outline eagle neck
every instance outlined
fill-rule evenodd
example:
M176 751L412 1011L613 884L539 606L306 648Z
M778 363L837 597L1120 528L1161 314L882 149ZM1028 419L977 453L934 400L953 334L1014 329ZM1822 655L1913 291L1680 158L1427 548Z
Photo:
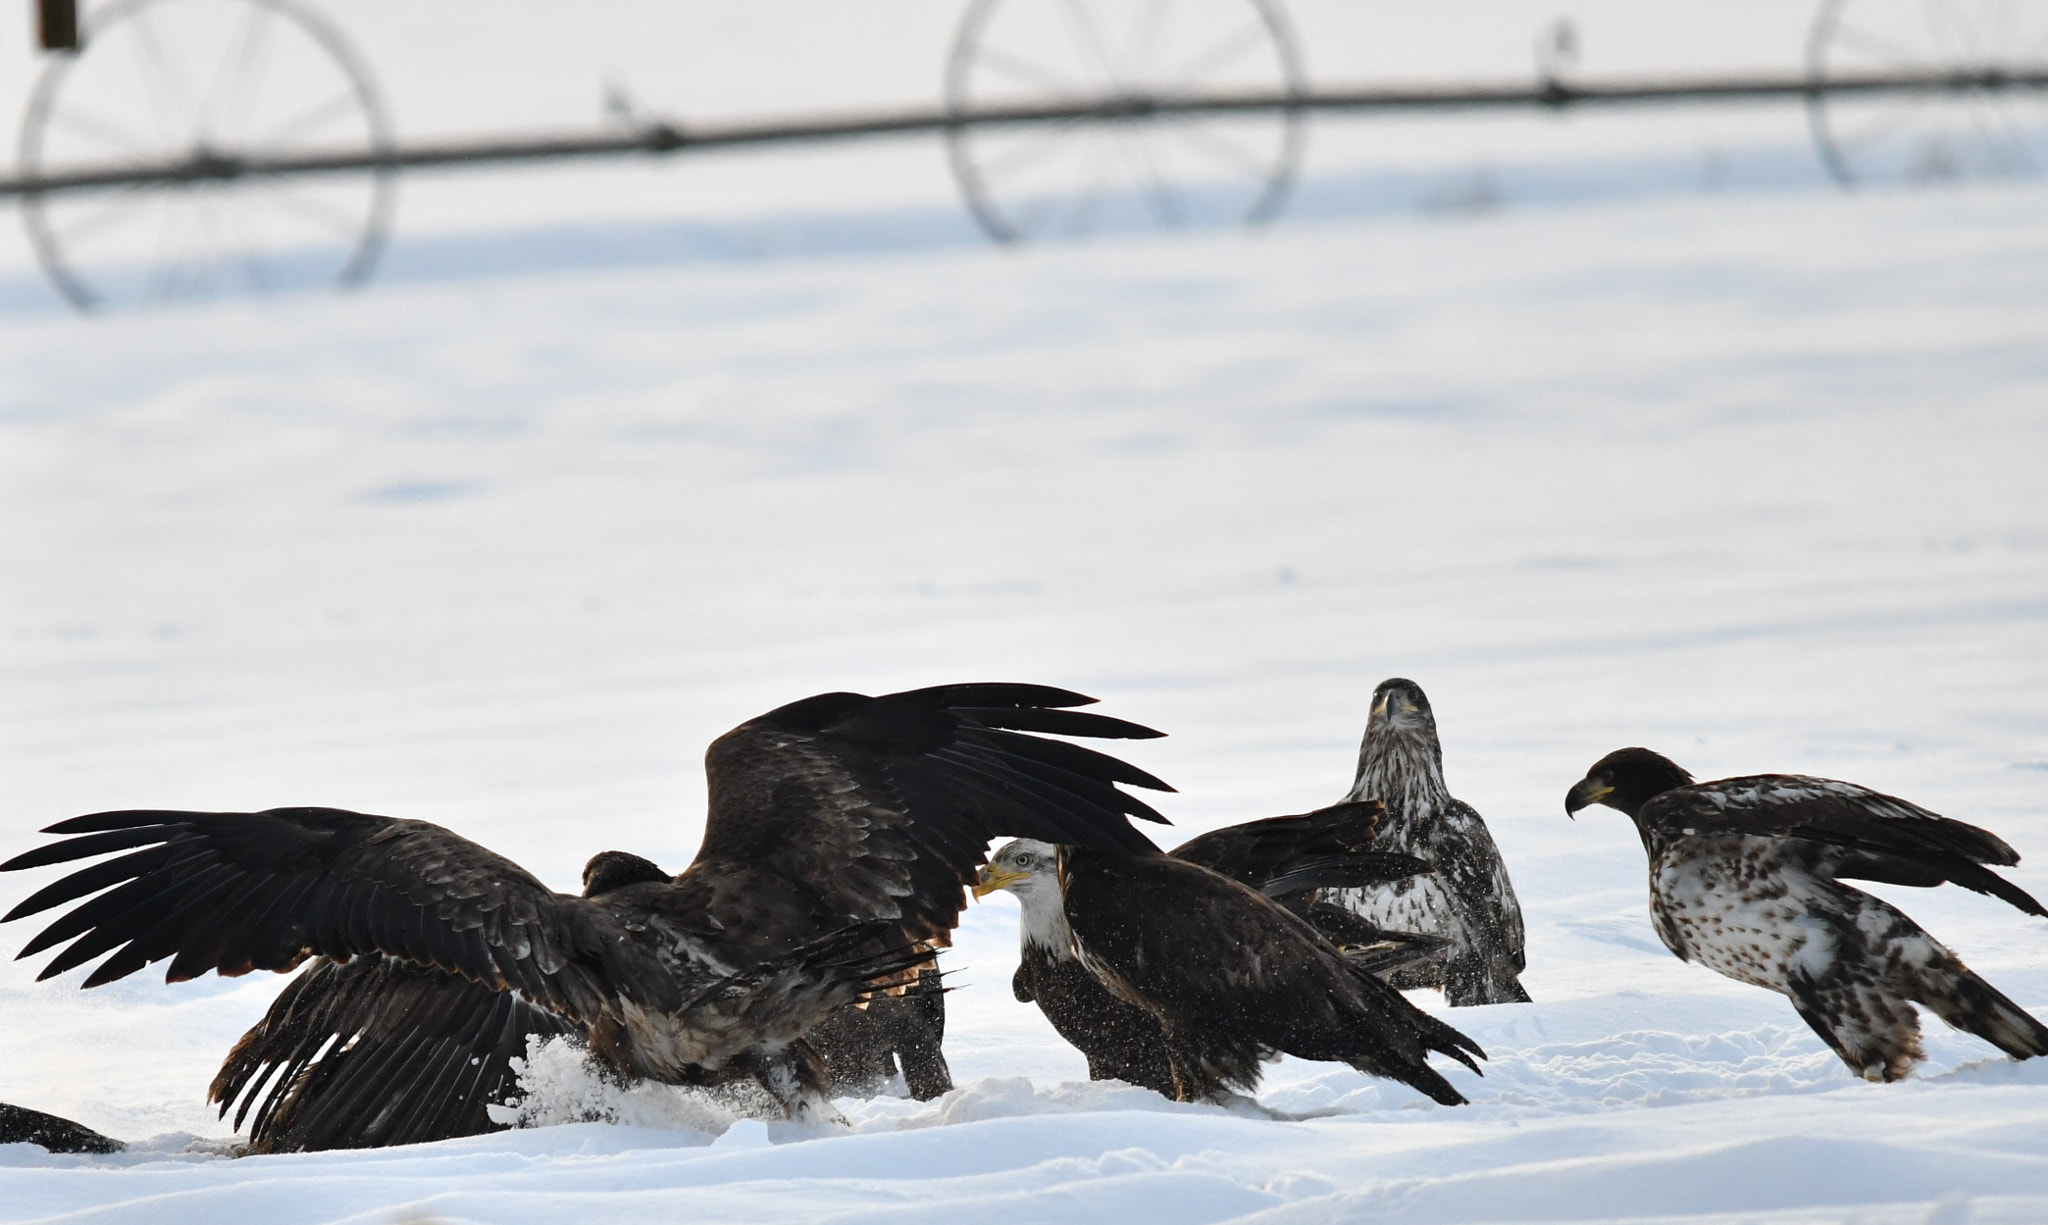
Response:
M1020 928L1022 945L1038 949L1054 960L1068 960L1074 957L1072 932L1064 913L1063 901L1055 884L1051 889L1033 888L1030 892L1018 891L1021 913Z
M1431 728L1409 733L1389 725L1377 724L1369 726L1362 742L1357 773L1348 800L1381 800L1389 812L1380 832L1383 839L1398 832L1396 828L1416 816L1438 812L1449 805L1452 799L1443 779L1440 748Z

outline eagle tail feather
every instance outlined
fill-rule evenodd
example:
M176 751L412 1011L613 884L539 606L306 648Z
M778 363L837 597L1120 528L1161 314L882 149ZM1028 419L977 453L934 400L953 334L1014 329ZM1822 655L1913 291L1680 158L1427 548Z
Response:
M1935 980L1924 983L1914 997L1953 1027L1985 1039L2016 1060L2048 1054L2048 1027L1958 961L1947 974L1938 971L1925 977Z

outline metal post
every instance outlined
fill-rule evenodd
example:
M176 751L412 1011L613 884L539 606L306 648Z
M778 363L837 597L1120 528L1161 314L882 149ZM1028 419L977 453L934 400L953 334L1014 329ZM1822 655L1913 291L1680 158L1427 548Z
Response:
M81 49L77 16L77 0L37 0L39 41L41 48L46 51L77 51Z

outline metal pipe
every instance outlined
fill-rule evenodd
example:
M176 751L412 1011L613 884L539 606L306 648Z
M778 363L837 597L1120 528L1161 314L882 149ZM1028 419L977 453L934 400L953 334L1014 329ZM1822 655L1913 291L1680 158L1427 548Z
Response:
M0 180L0 198L49 192L226 181L242 177L521 162L634 154L664 155L689 150L942 131L977 125L1010 125L1082 120L1127 121L1163 114L1232 113L1307 110L1378 112L1696 102L1851 94L1946 93L2048 88L2048 72L1980 70L1836 77L1820 83L1803 76L1756 76L1698 80L1577 83L1555 80L1536 84L1245 92L1171 96L1120 95L1091 101L984 107L955 111L933 106L815 118L679 124L659 120L617 133L551 135L428 142L386 149L255 157L237 156L203 148L176 162L129 165Z

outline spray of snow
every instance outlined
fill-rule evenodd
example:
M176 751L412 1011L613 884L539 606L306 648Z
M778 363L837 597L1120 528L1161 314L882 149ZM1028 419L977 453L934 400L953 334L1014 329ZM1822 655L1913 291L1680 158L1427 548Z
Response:
M728 1130L743 1114L744 1098L739 1095L722 1095L646 1081L625 1085L605 1073L591 1061L585 1049L567 1039L529 1037L527 1056L512 1061L518 1075L520 1095L504 1104L486 1108L495 1123L524 1128L591 1122L703 1133L706 1142Z

